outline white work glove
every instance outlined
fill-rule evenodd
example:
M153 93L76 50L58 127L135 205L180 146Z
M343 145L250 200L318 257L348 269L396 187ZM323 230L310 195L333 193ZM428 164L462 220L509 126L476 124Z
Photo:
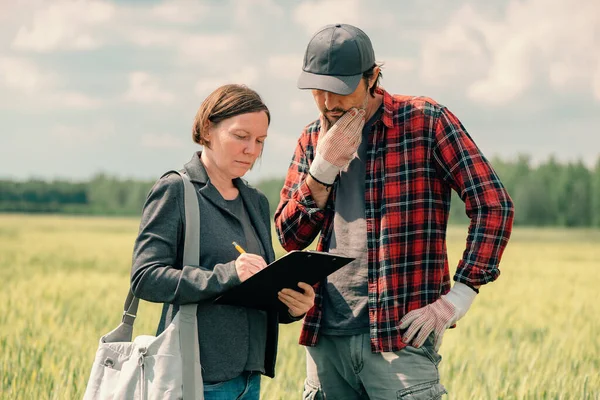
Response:
M353 108L349 110L330 128L326 118L321 114L321 129L316 148L316 154L309 171L312 176L319 182L327 185L331 185L340 171L344 170L356 155L357 150L360 144L362 136L362 131L365 121L365 110Z
M456 282L449 292L436 301L421 308L411 311L404 316L400 322L400 329L408 329L403 337L403 342L409 344L412 342L413 347L421 347L429 335L434 331L434 345L436 352L439 350L444 332L466 314L472 303L477 293L468 286L460 282Z

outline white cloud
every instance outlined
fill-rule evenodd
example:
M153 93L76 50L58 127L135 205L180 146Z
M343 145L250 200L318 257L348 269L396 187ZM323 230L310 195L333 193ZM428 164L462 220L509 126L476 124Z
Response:
M12 19L13 15L13 13L17 11L19 6L20 5L16 2L6 1L0 1L0 21L7 20L7 21Z
M253 66L246 66L234 72L230 75L229 79L235 83L244 84L250 86L255 85L259 77L259 72L257 68Z
M60 125L51 130L51 134L54 138L66 141L70 141L81 138L85 129L70 126Z
M304 54L281 54L279 55L270 56L267 61L267 67L270 74L271 75L281 79L290 80L296 80L298 77L302 69Z
M8 150L1 169L22 176L38 171L49 177L61 171L57 163L40 162L22 169L11 156L33 140L57 149L65 166L75 164L78 158L93 160L76 172L82 176L121 161L115 170L124 175L144 175L136 165L156 149L189 145L185 134L179 137L174 130L156 130L153 124L141 122L138 141L121 140L117 134L105 141L111 126L97 127L95 121L113 121L116 127L127 126L140 107L139 101L156 101L149 106L160 120L181 121L180 114L194 112L205 95L225 82L247 83L262 95L274 113L263 161L252 174L283 176L301 128L318 115L309 92L295 89L306 44L316 29L328 23L347 22L363 28L372 38L378 61L385 62L383 84L390 92L432 96L458 112L483 146L508 155L517 150L529 151L535 159L543 159L551 150L564 157L596 158L600 141L591 133L598 120L595 106L600 104L599 13L597 0L582 0L574 6L563 0L505 0L491 4L473 1L408 4L381 0L305 0L286 3L275 0L228 1L160 0L151 2L100 0L0 0L0 106L12 114L6 119L0 147ZM534 100L537 117L549 109L553 110L544 129L530 129L522 120L525 94ZM499 118L515 113L512 126L502 128L526 141L515 150L514 140L504 147L494 134ZM507 104L502 110L489 106L483 115L473 108L473 100L484 105L491 100ZM571 140L571 146L565 146L564 132L582 132L583 141ZM181 161L175 150L165 162L174 165ZM106 12L90 12L89 4L99 4ZM596 102L582 107L570 98ZM132 71L144 71L134 79L126 74ZM566 120L580 121L575 126L565 125ZM57 117L63 125L52 130ZM565 90L576 96L559 96ZM100 150L110 159L97 156ZM472 100L465 101L467 90Z
M159 30L144 26L145 27L135 27L129 30L127 34L127 40L133 44L142 47L151 47L155 46L160 47L164 47L176 45L181 38L182 35L180 31L169 29L161 29Z
M151 8L151 14L158 19L174 23L197 23L205 19L205 17L210 13L210 7L195 0L174 0L170 1L166 1Z
M411 59L396 57L387 57L383 56L385 57L380 57L376 60L383 63L382 71L385 73L396 74L402 74L413 71L415 69L416 65L415 61Z
M65 81L55 73L41 70L34 62L28 59L20 57L2 57L0 60L0 88L5 87L12 90L17 95L24 95L24 97L16 97L29 106L30 111L41 107L45 107L53 109L59 108L80 109L92 109L100 107L102 103L101 99L94 98L84 93L73 91L67 91L61 88Z
M103 105L103 101L97 98L92 97L86 94L78 92L65 92L63 93L59 93L55 95L55 98L63 104L66 108L87 109L94 109L99 107Z
M50 129L50 135L55 139L74 146L85 144L96 144L103 141L106 141L116 135L116 131L114 123L110 122L96 122L86 126L64 125L58 125Z
M183 140L179 137L169 134L144 134L141 139L141 143L142 147L151 148L161 149L172 148L183 148L184 144Z
M492 104L504 104L516 98L537 82L550 83L556 90L573 90L573 86L589 88L595 66L600 60L600 38L597 34L597 28L600 24L600 4L594 0L582 0L574 7L566 0L551 1L535 0L524 1L510 0L501 19L493 18L474 9L467 4L452 15L447 26L429 36L422 45L422 80L439 85L454 85L458 82L467 85L467 94L472 100Z
M278 3L272 0L245 0L240 2L236 2L233 12L235 25L247 28L256 29L264 26L274 19L280 18L284 16L284 10Z
M0 57L0 83L4 83L6 87L19 90L27 93L31 93L35 91L54 86L57 81L57 75L41 71L33 62L27 59L18 57Z
M260 76L257 68L253 66L246 66L238 70L234 71L227 74L223 74L220 76L209 77L198 80L195 86L194 92L201 98L205 97L220 86L226 84L234 83L247 85L252 88L257 82Z
M204 78L197 81L194 88L194 92L199 98L203 99L207 96L213 91L220 86L231 82L227 82L224 78L219 78L216 77L212 78Z
M600 59L596 67L596 70L593 77L592 82L592 89L595 97L599 102L600 100Z
M124 100L139 103L158 103L167 104L171 103L175 100L175 96L171 93L161 88L157 78L146 72L140 71L130 73L129 78L129 88L123 96Z
M389 13L377 13L369 6L367 2L362 2L358 0L308 0L302 2L293 10L293 18L294 22L303 27L305 32L312 35L320 28L326 25L334 23L348 23L363 28L373 28L392 27L394 19Z
M309 102L305 101L297 100L295 100L290 103L290 108L289 106L290 112L294 115L305 115L309 113L311 111L317 112L315 107L310 104Z
M100 27L110 21L115 13L115 6L110 3L102 1L59 1L33 13L33 20L30 26L20 26L12 45L14 49L41 52L49 52L57 50L87 50L97 48L102 44L102 40L94 31L94 27Z
M523 42L515 41L509 45L504 46L502 50L496 54L494 61L486 77L473 83L467 90L467 94L471 99L491 104L503 104L515 98L521 93L531 84L532 78L532 72L529 66L530 61L527 47Z
M152 7L136 5L116 5L110 2L95 0L90 1L60 1L41 8L34 12L31 23L20 27L12 43L13 49L45 53L57 51L73 51L92 50L111 44L121 44L125 41L141 47L161 47L167 49L175 49L178 55L175 61L186 65L193 63L209 63L217 57L237 52L239 39L234 33L221 34L192 31L180 25L201 22L209 13L212 7L192 0L173 0L160 3Z
M198 34L194 35L184 35L174 44L178 47L181 59L185 63L193 62L206 63L210 63L217 57L222 57L223 54L232 58L234 57L241 41L235 34Z
M277 154L282 154L286 160L291 159L292 154L295 147L297 143L298 137L293 135L287 135L277 131L272 132L270 131L267 139L265 143L265 150Z
M560 62L556 62L549 66L549 75L550 81L553 86L562 88L566 87L571 80L574 79L575 72L572 66L567 63Z
M316 30L325 25L338 22L349 23L358 23L360 20L359 3L357 0L328 0L324 1L304 1L296 7L293 13L293 17L295 22L303 27L306 33L310 34L314 34Z
M467 23L478 17L470 6L465 6L452 17L449 24L439 32L434 32L426 35L421 47L420 64L420 74L423 81L431 85L457 84L456 79L474 79L473 75L486 68L484 57L485 51L484 43L472 35L472 30Z
M147 48L152 47L158 47L168 49L175 49L177 53L176 62L181 65L188 66L192 64L199 64L210 65L218 60L230 60L235 57L239 49L240 38L233 34L191 34L175 29L167 28L159 29L155 29L146 26L142 27L131 28L125 35L127 40L135 45Z

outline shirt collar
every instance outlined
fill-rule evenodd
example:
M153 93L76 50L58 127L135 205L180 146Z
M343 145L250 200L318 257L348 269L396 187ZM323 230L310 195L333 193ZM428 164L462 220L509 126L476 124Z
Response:
M394 97L382 88L378 87L375 93L383 95L383 104L384 108L383 113L382 120L385 126L392 129L394 125L393 120L393 110L395 109L394 104Z
M210 180L207 173L204 165L201 160L201 151L196 151L189 162L184 165L186 172L190 178L191 182L197 182L202 184L206 184ZM239 188L246 185L245 181L241 178L237 178L233 179L234 185Z

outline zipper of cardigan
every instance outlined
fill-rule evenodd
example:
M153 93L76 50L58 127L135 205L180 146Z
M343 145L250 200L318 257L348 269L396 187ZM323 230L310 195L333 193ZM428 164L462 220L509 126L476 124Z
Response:
M144 364L146 352L147 352L147 347L143 347L138 349L139 353L138 364L140 367L140 396L141 400L146 400L146 395L145 368L145 364Z

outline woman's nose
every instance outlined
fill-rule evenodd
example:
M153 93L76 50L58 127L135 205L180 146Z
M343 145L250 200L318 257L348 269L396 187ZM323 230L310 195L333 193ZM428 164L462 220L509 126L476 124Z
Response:
M256 152L257 146L257 145L254 140L250 140L243 151L247 154L253 154Z

